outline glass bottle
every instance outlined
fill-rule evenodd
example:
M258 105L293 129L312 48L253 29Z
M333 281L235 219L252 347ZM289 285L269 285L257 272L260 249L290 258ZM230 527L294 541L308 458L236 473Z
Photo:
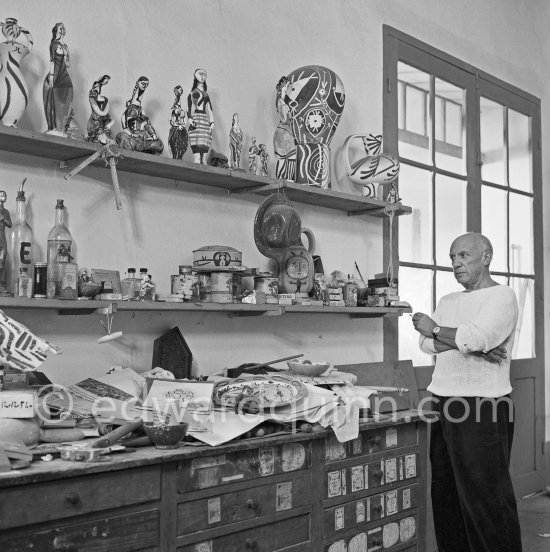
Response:
M62 200L57 200L55 211L55 224L48 234L47 257L47 297L59 299L78 299L77 285L78 277L78 269L71 251L73 244L73 239L68 229L65 224L65 208Z
M148 274L148 268L140 268L140 277L139 300L142 301L155 301L155 289L156 287L152 280L152 276Z
M357 286L352 279L348 273L348 280L344 287L344 297L345 305L352 307L357 306Z
M29 276L27 267L20 267L20 273L18 278L17 287L17 296L22 297L28 298L32 298L32 293L33 289L32 284L32 278Z
M123 279L121 283L122 289L123 301L135 301L139 299L139 293L141 281L136 276L136 268L127 268L127 277Z
M19 187L16 202L16 214L15 221L10 231L10 248L8 256L11 262L11 269L10 288L14 296L21 296L18 289L18 284L21 268L26 266L28 275L32 281L33 259L33 232L26 219L26 202L25 193L23 189L26 179L24 179Z

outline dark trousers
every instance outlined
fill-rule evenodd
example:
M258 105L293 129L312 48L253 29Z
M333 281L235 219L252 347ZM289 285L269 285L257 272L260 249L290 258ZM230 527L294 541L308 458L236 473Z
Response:
M510 398L490 399L475 397L434 397L434 410L439 411L440 419L431 424L430 456L432 471L431 491L435 531L439 552L521 552L521 537L515 497L509 472L510 454L513 437L513 405Z

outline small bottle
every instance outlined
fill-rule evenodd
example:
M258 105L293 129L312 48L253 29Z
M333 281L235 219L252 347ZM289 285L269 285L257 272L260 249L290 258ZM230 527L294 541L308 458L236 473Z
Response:
M18 279L17 285L18 295L20 297L32 298L32 278L29 276L27 267L20 267L20 273Z
M34 275L33 286L34 298L47 298L47 263L41 262L37 262L34 266Z
M348 280L345 284L344 289L344 297L345 305L352 307L357 306L357 287L348 273Z
M123 301L134 301L138 300L139 296L140 284L140 280L136 276L136 269L131 267L127 269L127 277L123 279L121 283L122 289Z
M148 274L148 268L140 268L140 278L139 301L155 301L155 285L152 280L152 276Z

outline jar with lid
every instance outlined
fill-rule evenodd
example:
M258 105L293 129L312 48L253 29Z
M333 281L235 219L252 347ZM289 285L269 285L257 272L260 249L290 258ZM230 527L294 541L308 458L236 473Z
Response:
M47 298L47 263L41 262L37 262L34 266L33 284L34 298Z
M155 292L156 286L152 280L152 276L148 272L148 268L140 268L140 277L139 300L142 301L155 301Z
M139 300L139 296L141 280L136 277L136 269L132 267L127 269L127 277L123 279L121 283L122 292L122 296L123 301L135 301Z

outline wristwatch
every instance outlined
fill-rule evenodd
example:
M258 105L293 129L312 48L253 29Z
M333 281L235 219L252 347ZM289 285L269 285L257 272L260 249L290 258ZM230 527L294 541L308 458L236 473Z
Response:
M437 340L439 334L441 330L442 329L438 326L435 326L432 331L432 335L434 340Z

